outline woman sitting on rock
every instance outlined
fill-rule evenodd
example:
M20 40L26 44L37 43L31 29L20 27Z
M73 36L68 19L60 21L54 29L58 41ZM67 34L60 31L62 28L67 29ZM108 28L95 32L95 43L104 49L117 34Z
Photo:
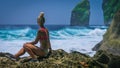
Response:
M47 29L45 28L44 23L45 23L44 12L41 12L39 16L38 17L37 22L40 27L40 28L37 33L37 35L34 41L32 42L28 42L23 45L23 48L19 49L21 50L17 52L19 53L17 53L12 57L15 59L16 59L20 56L26 53L24 52L26 52L31 56L33 61L36 61L37 60L37 56L38 56L42 57L47 55L49 51L50 53L52 49L51 50L51 46L49 38L49 33ZM36 45L39 41L40 43L40 47L35 46L35 43Z

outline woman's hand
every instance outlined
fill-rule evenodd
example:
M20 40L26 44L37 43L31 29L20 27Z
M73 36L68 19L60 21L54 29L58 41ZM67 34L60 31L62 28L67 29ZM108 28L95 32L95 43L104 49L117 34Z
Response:
M49 52L51 55L52 52L52 48L49 48Z

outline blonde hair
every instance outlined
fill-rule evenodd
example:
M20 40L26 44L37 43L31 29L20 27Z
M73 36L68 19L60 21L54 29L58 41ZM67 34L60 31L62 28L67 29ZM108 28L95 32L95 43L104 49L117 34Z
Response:
M44 16L44 12L40 12L39 16L37 17L39 18Z
M44 12L40 12L40 14L44 14Z
M40 12L40 14L37 19L37 23L38 22L44 23L45 22L44 13L45 12Z

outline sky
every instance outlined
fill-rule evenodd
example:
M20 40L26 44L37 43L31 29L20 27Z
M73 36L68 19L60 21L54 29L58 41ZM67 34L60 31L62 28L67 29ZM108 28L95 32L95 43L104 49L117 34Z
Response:
M89 25L104 25L104 19L103 14L102 5L103 1L101 0L89 0L90 4L90 18Z
M63 25L69 25L70 23L71 14L72 10L81 0L0 0L0 25L7 24L5 25L10 24L14 24L12 25L21 24L26 24L30 25L33 24L33 25L37 24L36 21L37 23L37 18L40 12L43 11L45 13L46 23L46 24L51 25L55 24L56 25L62 24Z

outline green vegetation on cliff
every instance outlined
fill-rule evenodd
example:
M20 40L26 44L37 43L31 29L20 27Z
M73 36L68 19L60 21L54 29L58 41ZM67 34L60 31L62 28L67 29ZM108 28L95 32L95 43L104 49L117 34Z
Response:
M75 12L80 11L81 13L86 12L84 13L89 13L88 8L89 10L89 4L88 0L83 0L83 1L76 5L76 7L72 10ZM84 7L84 8L83 9L83 7Z
M89 23L89 11L90 7L89 2L88 0L82 0L82 2L81 2L77 5L76 6L73 10L72 12L71 19L71 25L89 25L88 21Z
M113 20L108 30L104 36L104 40L106 40L106 44L110 47L108 48L113 48L114 51L115 49L117 53L118 51L118 55L120 55L120 11L118 11L115 15Z
M103 7L104 17L104 21L106 25L110 24L110 23L112 19L114 14L119 10L120 6L120 0L103 0Z
M94 47L93 50L97 50L97 53L94 57L95 59L101 63L107 62L105 64L109 65L108 66L108 68L120 68L120 9L114 16L111 24L110 25L110 26L104 36L103 40Z

